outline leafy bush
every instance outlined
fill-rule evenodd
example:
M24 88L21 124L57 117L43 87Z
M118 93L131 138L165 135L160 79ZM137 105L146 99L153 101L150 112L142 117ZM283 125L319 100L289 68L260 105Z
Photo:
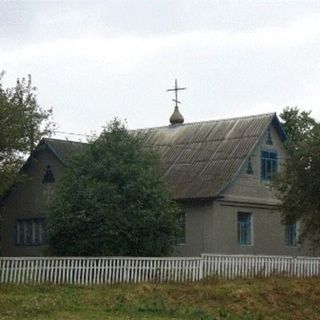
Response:
M173 248L174 241L179 230L179 210L175 202L171 201L165 185L159 173L159 161L157 155L145 149L139 139L128 132L125 126L119 120L114 120L94 142L90 143L84 153L78 155L70 161L62 178L57 186L56 193L48 213L48 232L49 244L54 254L63 255L79 255L86 256L101 255L160 256L169 254Z

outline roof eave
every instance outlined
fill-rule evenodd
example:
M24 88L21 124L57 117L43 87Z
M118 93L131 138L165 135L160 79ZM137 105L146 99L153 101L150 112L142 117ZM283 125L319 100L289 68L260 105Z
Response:
M214 196L208 195L210 196L194 197L176 198L171 199L178 202L185 202L202 201L217 200L222 199L225 197L221 195Z
M275 127L277 130L282 142L283 142L288 139L288 137L285 131L283 126L280 121L276 113L275 112L273 118L271 122Z

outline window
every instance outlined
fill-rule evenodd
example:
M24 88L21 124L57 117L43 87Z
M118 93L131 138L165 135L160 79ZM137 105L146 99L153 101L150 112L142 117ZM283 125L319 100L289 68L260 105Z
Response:
M186 230L186 216L184 211L182 211L180 216L179 219L179 228L178 235L176 240L176 244L185 244L186 240L185 236Z
M16 233L15 238L16 236L15 242L17 246L33 246L42 245L45 243L44 230L44 219L42 218L36 218L32 219L17 219L16 222Z
M253 173L253 170L251 161L251 157L249 157L247 165L247 168L246 173L250 175L254 174Z
M42 182L45 183L54 183L55 181L55 179L50 165L47 165L47 167L44 175L43 178Z
M297 246L297 224L295 223L293 224L289 224L285 225L285 242L286 246L295 247Z
M268 128L267 133L267 137L266 144L271 145L273 145L272 136L271 137L271 132L270 128Z
M238 212L238 243L241 245L251 245L252 243L252 229L251 225L252 215L251 213L242 212Z
M265 151L261 151L261 179L264 180L271 180L275 175L277 171L277 153L275 152Z

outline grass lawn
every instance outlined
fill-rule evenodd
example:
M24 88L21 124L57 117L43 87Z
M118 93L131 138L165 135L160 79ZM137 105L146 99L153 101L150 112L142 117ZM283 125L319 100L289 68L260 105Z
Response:
M33 286L24 286L4 285L0 286L0 319L64 319L68 320L97 319L143 319L147 320L174 319L195 319L199 320L220 319L240 319L244 320L257 319L304 319L320 319L320 279L309 279L305 280L272 278L266 279L223 281L215 279L208 280L200 283L172 284L139 284L81 287L45 285Z

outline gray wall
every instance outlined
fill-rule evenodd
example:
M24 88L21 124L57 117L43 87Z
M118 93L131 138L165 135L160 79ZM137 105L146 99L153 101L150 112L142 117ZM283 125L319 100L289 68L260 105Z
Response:
M181 256L198 256L202 253L205 252L206 244L213 241L212 235L213 215L213 201L212 200L208 201L196 201L192 202L182 203L185 213L186 228L186 232L185 236L186 240L184 244L177 245L174 255Z
M241 254L289 255L290 256L319 256L320 252L313 249L314 248L306 243L293 247L286 246L285 241L285 229L281 222L281 217L278 211L272 206L245 204L234 203L219 200L215 201L197 202L184 204L186 216L186 242L177 246L174 255L177 256L198 256L202 253ZM252 214L252 245L240 245L238 242L238 226L237 215L239 211L244 212L248 212Z
M1 226L1 250L3 256L38 256L43 255L43 251L44 247L38 246L15 246L15 231L16 219L31 218L44 217L45 209L51 194L53 193L54 184L43 184L42 181L47 165L50 165L56 181L61 175L62 169L62 165L52 153L46 150L46 146L41 146L40 150L32 164L26 171L28 177L26 181L18 186L18 188L10 194L3 209L3 214Z
M287 156L286 151L275 128L270 125L270 129L273 145L266 144L268 132L266 132L252 154L251 161L253 171L252 175L247 174L247 163L242 169L237 177L224 192L224 197L223 202L218 203L214 214L219 221L225 220L227 230L233 230L232 235L225 243L229 243L228 247L223 247L224 251L232 253L271 254L282 255L313 255L315 253L312 247L306 243L296 247L287 247L285 244L285 228L281 221L281 214L277 211L275 207L279 202L274 193L270 187L270 182L261 180L261 151L276 151L278 155L278 170L280 170ZM253 220L253 244L250 246L235 246L237 233L237 229L237 211L251 212Z
M182 245L177 245L175 255L197 256L202 253L245 254L288 255L292 256L303 255L320 255L320 251L316 251L307 243L294 247L288 247L285 243L285 228L281 221L281 215L276 209L276 205L279 203L269 186L269 183L261 180L260 155L261 150L276 150L279 158L278 164L280 169L286 157L286 152L282 143L275 129L271 127L271 132L273 143L271 146L266 144L267 136L267 132L262 138L260 142L255 148L251 157L251 161L254 174L249 176L246 172L247 166L245 165L234 180L225 190L222 195L224 197L218 201L197 202L184 204L186 215L186 243ZM237 215L239 211L252 213L252 245L242 245L238 244L238 232Z
M207 252L234 254L254 254L277 255L313 255L314 253L311 247L307 246L288 247L285 243L285 227L281 223L281 217L278 211L273 208L265 206L241 205L235 203L219 201L215 203L213 212L214 220L220 222L213 226L213 231L215 240L207 245ZM244 212L248 212L252 214L252 245L242 245L238 244L237 215L239 211Z

